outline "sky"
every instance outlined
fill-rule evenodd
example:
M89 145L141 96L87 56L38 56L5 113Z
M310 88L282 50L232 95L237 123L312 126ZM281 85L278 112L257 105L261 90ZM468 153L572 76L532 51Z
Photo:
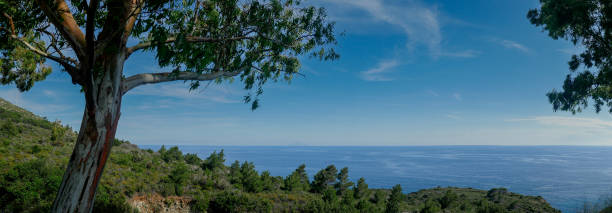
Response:
M553 40L541 29L530 24L526 17L527 11L539 5L537 0L495 1L485 0L477 1L312 0L304 3L325 7L339 34L337 50L342 57L337 61L325 62L303 57L301 70L303 77L297 76L292 82L268 83L258 109L254 111L240 100L247 93L239 82L208 85L190 93L185 83L179 82L143 86L130 91L123 99L121 117L116 137L136 144L231 145L396 146L419 145L612 145L612 116L605 112L597 114L590 108L576 115L566 112L553 112L545 93L560 87L568 72L567 62L572 54L579 53L581 49L564 40ZM35 85L31 91L21 93L12 85L0 86L0 96L37 114L79 128L85 102L78 87L71 84L68 74L56 71L45 80ZM138 73L161 71L151 53L139 53L130 57L124 68L126 76Z

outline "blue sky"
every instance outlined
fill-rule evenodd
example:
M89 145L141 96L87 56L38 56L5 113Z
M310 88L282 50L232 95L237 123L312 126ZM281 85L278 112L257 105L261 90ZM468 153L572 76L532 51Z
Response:
M537 0L503 1L436 1L318 0L305 3L326 6L330 20L337 21L337 31L345 31L337 47L341 57L338 61L326 62L304 59L301 71L306 77L298 77L289 84L282 82L267 84L259 110L251 111L250 106L240 101L245 93L239 82L207 86L191 93L182 82L142 86L131 91L123 98L122 113L117 136L137 144L257 145L612 145L612 116L607 113L596 114L590 109L576 116L566 112L554 112L545 95L551 89L560 87L568 71L567 60L581 49L564 40L553 40L526 20L527 11L538 6ZM79 127L84 102L78 88L71 84L66 73L54 72L46 81L39 83L29 92L19 93L12 84L0 87L0 96L51 120L59 119L73 127ZM161 71L151 54L146 53L132 56L125 66L126 75L144 72Z

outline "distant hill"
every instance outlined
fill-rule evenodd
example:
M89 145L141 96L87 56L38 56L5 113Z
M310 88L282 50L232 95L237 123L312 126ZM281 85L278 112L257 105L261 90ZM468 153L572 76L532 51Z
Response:
M303 166L287 177L272 176L267 172L258 173L250 162L235 162L227 166L222 149L212 154L206 159L201 159L193 154L184 154L176 147L169 148L163 147L159 150L142 150L127 141L114 140L112 151L96 196L94 212L384 212L391 209L407 212L560 212L553 208L541 197L525 196L509 192L504 189L483 190L455 188L433 188L407 194L392 194L390 189L369 189L364 181L353 184L334 167L330 167L317 173L314 180L309 180ZM63 173L77 136L76 132L58 121L52 122L8 102L0 98L0 212L48 212L61 182Z

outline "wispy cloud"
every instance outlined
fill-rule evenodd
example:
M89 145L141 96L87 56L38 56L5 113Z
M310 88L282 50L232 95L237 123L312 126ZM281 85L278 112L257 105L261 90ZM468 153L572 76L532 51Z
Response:
M381 21L397 27L405 34L407 39L406 46L410 50L422 45L428 48L431 57L448 57L469 58L477 56L479 52L474 50L454 51L449 51L441 47L441 43L444 39L441 30L440 13L436 6L427 5L418 1L401 1L401 3L396 1L372 0L329 0L327 1L319 1L325 4L330 4L339 10L346 10L347 7L367 12L375 21ZM351 14L351 17L345 18L340 17L340 21L357 21L362 22L363 20Z
M393 60L382 61L374 68L364 71L360 73L362 79L368 81L390 81L395 80L392 78L384 75L387 73L391 72L390 68L391 69L398 66L399 64L397 60L393 59Z
M526 46L515 41L507 40L497 40L498 43L504 47L510 49L515 49L526 53L531 51L530 50L530 49L526 47Z
M600 119L594 118L567 117L561 116L537 116L533 117L527 118L509 119L505 121L512 122L516 122L531 121L536 122L543 125L557 126L572 127L580 128L601 129L612 129L612 121L605 121Z

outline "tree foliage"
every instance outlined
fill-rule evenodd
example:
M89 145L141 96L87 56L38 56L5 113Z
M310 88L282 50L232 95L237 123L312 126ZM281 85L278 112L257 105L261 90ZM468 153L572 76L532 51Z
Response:
M399 213L400 211L400 204L403 198L402 189L400 185L398 184L393 187L390 195L388 199L387 204L385 211L387 213Z
M225 161L224 152L222 149L218 154L217 151L215 151L204 160L201 166L203 170L213 170L216 168L221 168L223 165Z
M338 194L340 195L344 195L349 189L351 187L355 184L349 180L348 169L348 167L345 167L341 169L341 170L337 175L337 181L335 185L334 186L337 191Z
M530 10L527 15L532 24L542 27L552 39L568 39L575 45L582 45L585 49L582 53L573 55L568 63L571 73L567 75L561 91L554 90L548 93L547 95L555 110L571 111L573 113L580 112L591 103L598 113L603 107L608 107L612 113L612 30L612 2L599 0L540 0L540 8Z
M143 74L125 78L126 91L138 85L178 80L190 81L191 90L199 87L201 81L213 81L219 83L237 76L244 84L244 88L250 91L245 97L244 102L251 102L253 109L258 107L258 97L263 91L263 85L270 80L290 80L300 69L299 56L306 55L323 60L333 60L339 57L332 47L336 42L333 23L327 22L325 9L309 6L303 6L299 0L275 0L245 1L231 0L137 1L132 9L125 8L128 3L118 0L98 2L71 1L67 4L62 1L36 1L2 0L0 6L3 16L0 20L0 68L0 84L14 83L22 91L29 90L36 81L44 80L52 68L45 61L50 60L59 64L72 78L73 83L87 87L87 72L79 70L91 66L92 51L95 55L120 52L108 43L110 38L121 31L123 27L130 27L130 19L134 19L132 28L126 28L125 33L138 43L125 49L126 58L137 51L148 51L154 53L158 66L171 69L172 73L155 74L157 81L142 81ZM98 33L92 37L95 47L87 46L91 34ZM70 24L75 26L71 29L63 29ZM66 49L73 49L74 54L69 54ZM97 16L88 17L88 11ZM85 29L84 33L74 27ZM129 13L123 18L122 13Z
M306 165L302 164L284 180L284 189L290 191L309 191L310 187L310 182L307 174L305 170Z
M317 193L322 193L330 187L334 185L337 176L337 172L338 172L335 166L334 165L330 165L315 174L314 179L311 185L311 191Z

